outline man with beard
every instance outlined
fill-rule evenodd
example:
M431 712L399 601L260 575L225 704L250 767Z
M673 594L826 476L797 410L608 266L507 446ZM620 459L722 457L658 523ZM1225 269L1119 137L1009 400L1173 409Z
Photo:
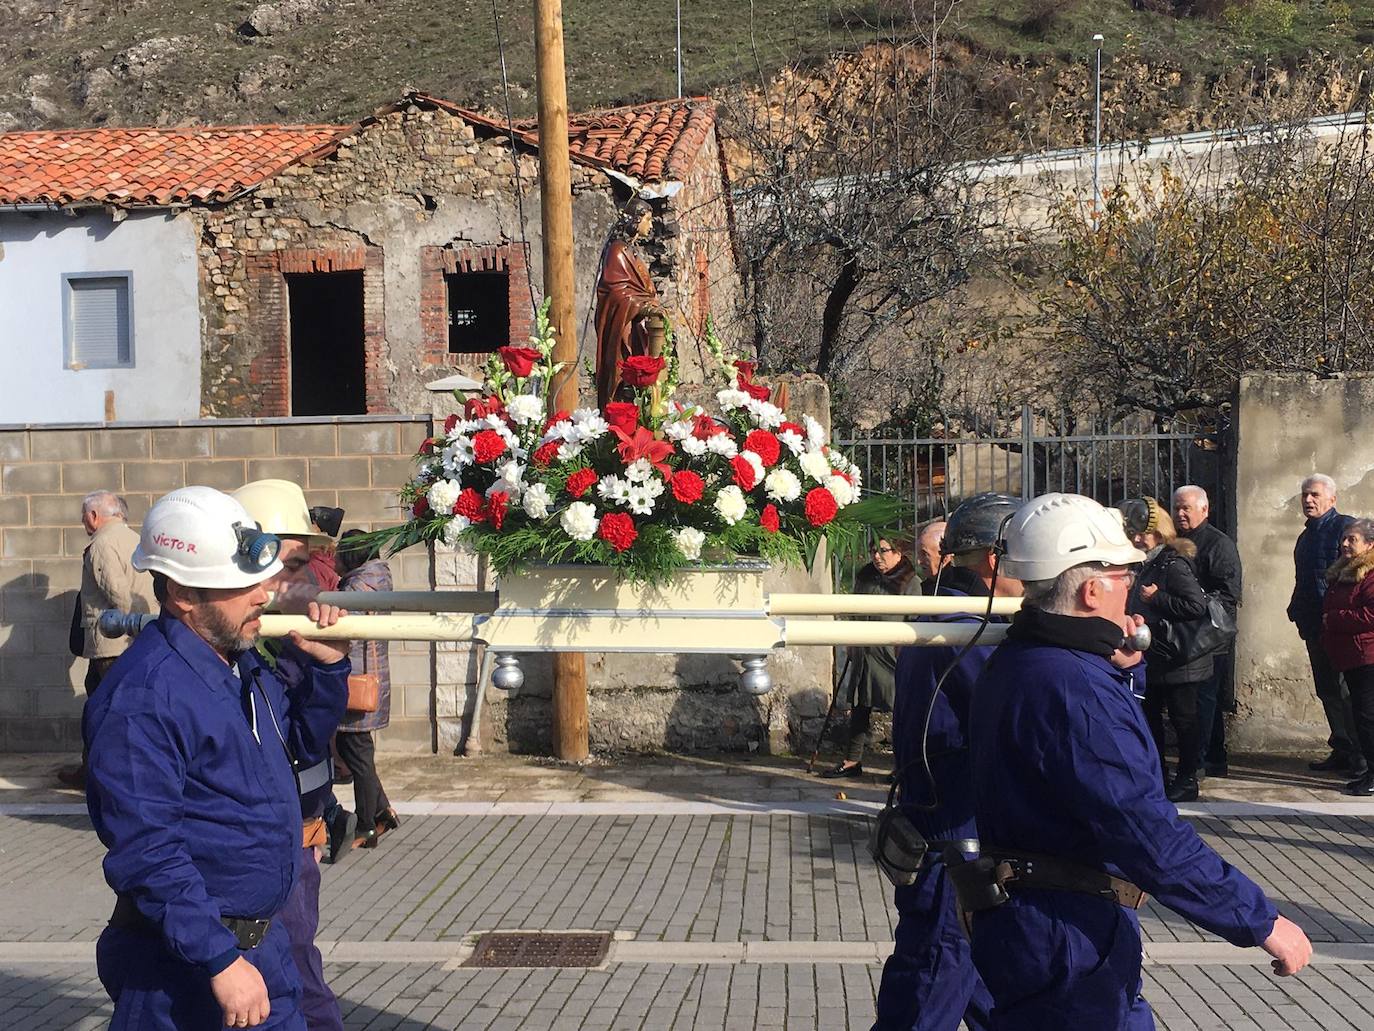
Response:
M328 757L330 737L346 704L347 647L292 636L292 643L310 657L309 686L288 699L282 685L253 649L271 581L281 570L277 538L260 530L239 503L211 487L193 486L173 491L154 504L143 525L132 566L151 573L161 613L121 656L88 703L83 729L89 753L88 810L105 847L104 875L117 894L115 910L97 945L97 970L115 1006L112 1027L137 1029L306 1028L299 1009L300 984L278 916L296 881L301 832L299 792L309 773ZM308 615L321 626L333 625L343 612L312 604Z

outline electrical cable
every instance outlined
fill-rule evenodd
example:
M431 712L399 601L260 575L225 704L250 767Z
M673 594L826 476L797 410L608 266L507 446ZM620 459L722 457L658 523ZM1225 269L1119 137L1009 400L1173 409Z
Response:
M510 144L514 183L516 193L521 243L526 253L526 284L528 289L532 316L537 313L539 306L534 290L532 278L529 274L529 244L522 178L519 166L519 156L513 121L506 57L496 0L491 0L492 11L502 82L508 136Z

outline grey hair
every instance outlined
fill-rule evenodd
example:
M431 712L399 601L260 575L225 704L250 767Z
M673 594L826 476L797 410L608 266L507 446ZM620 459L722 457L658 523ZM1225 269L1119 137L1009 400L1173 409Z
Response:
M1305 478L1300 485L1300 490L1306 490L1310 485L1319 484L1325 487L1330 494L1334 497L1337 493L1337 487L1336 483L1330 476L1319 473L1315 473Z
M924 543L930 537L935 536L937 539L942 537L947 524L945 520L937 519L926 524L921 529L917 537L917 542Z
M1192 484L1186 484L1177 488L1173 493L1172 498L1175 503L1183 496L1190 496L1199 501L1206 507L1210 508L1210 501L1206 492L1202 487Z
M127 521L128 515L128 506L126 500L122 497L109 490L99 490L90 493L83 498L82 505L82 512L83 518L87 513L94 512L102 516L119 518Z
M1052 580L1028 581L1023 583L1023 606L1035 608L1052 613L1071 615L1076 607L1078 593L1083 584L1102 572L1103 567L1097 564L1089 563L1071 567Z
M1374 543L1374 519L1364 518L1360 518L1353 521L1346 529L1346 534L1357 534L1368 543Z

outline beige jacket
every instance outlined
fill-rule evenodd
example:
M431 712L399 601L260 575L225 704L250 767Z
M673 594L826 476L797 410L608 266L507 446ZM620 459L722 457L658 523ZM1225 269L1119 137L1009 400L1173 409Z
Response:
M156 612L158 608L153 595L151 575L132 569L131 558L140 536L121 520L110 519L95 533L84 553L80 594L85 632L84 657L89 658L112 658L122 654L129 642L129 638L110 639L100 635L95 625L102 611L111 608L127 611Z

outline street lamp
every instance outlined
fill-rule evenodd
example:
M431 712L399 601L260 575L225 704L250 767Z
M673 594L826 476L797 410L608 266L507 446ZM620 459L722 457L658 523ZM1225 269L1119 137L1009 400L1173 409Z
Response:
M1096 48L1095 75L1094 144L1093 161L1093 224L1096 229L1101 203L1100 178L1101 94L1102 43L1105 37L1099 33L1092 36Z

